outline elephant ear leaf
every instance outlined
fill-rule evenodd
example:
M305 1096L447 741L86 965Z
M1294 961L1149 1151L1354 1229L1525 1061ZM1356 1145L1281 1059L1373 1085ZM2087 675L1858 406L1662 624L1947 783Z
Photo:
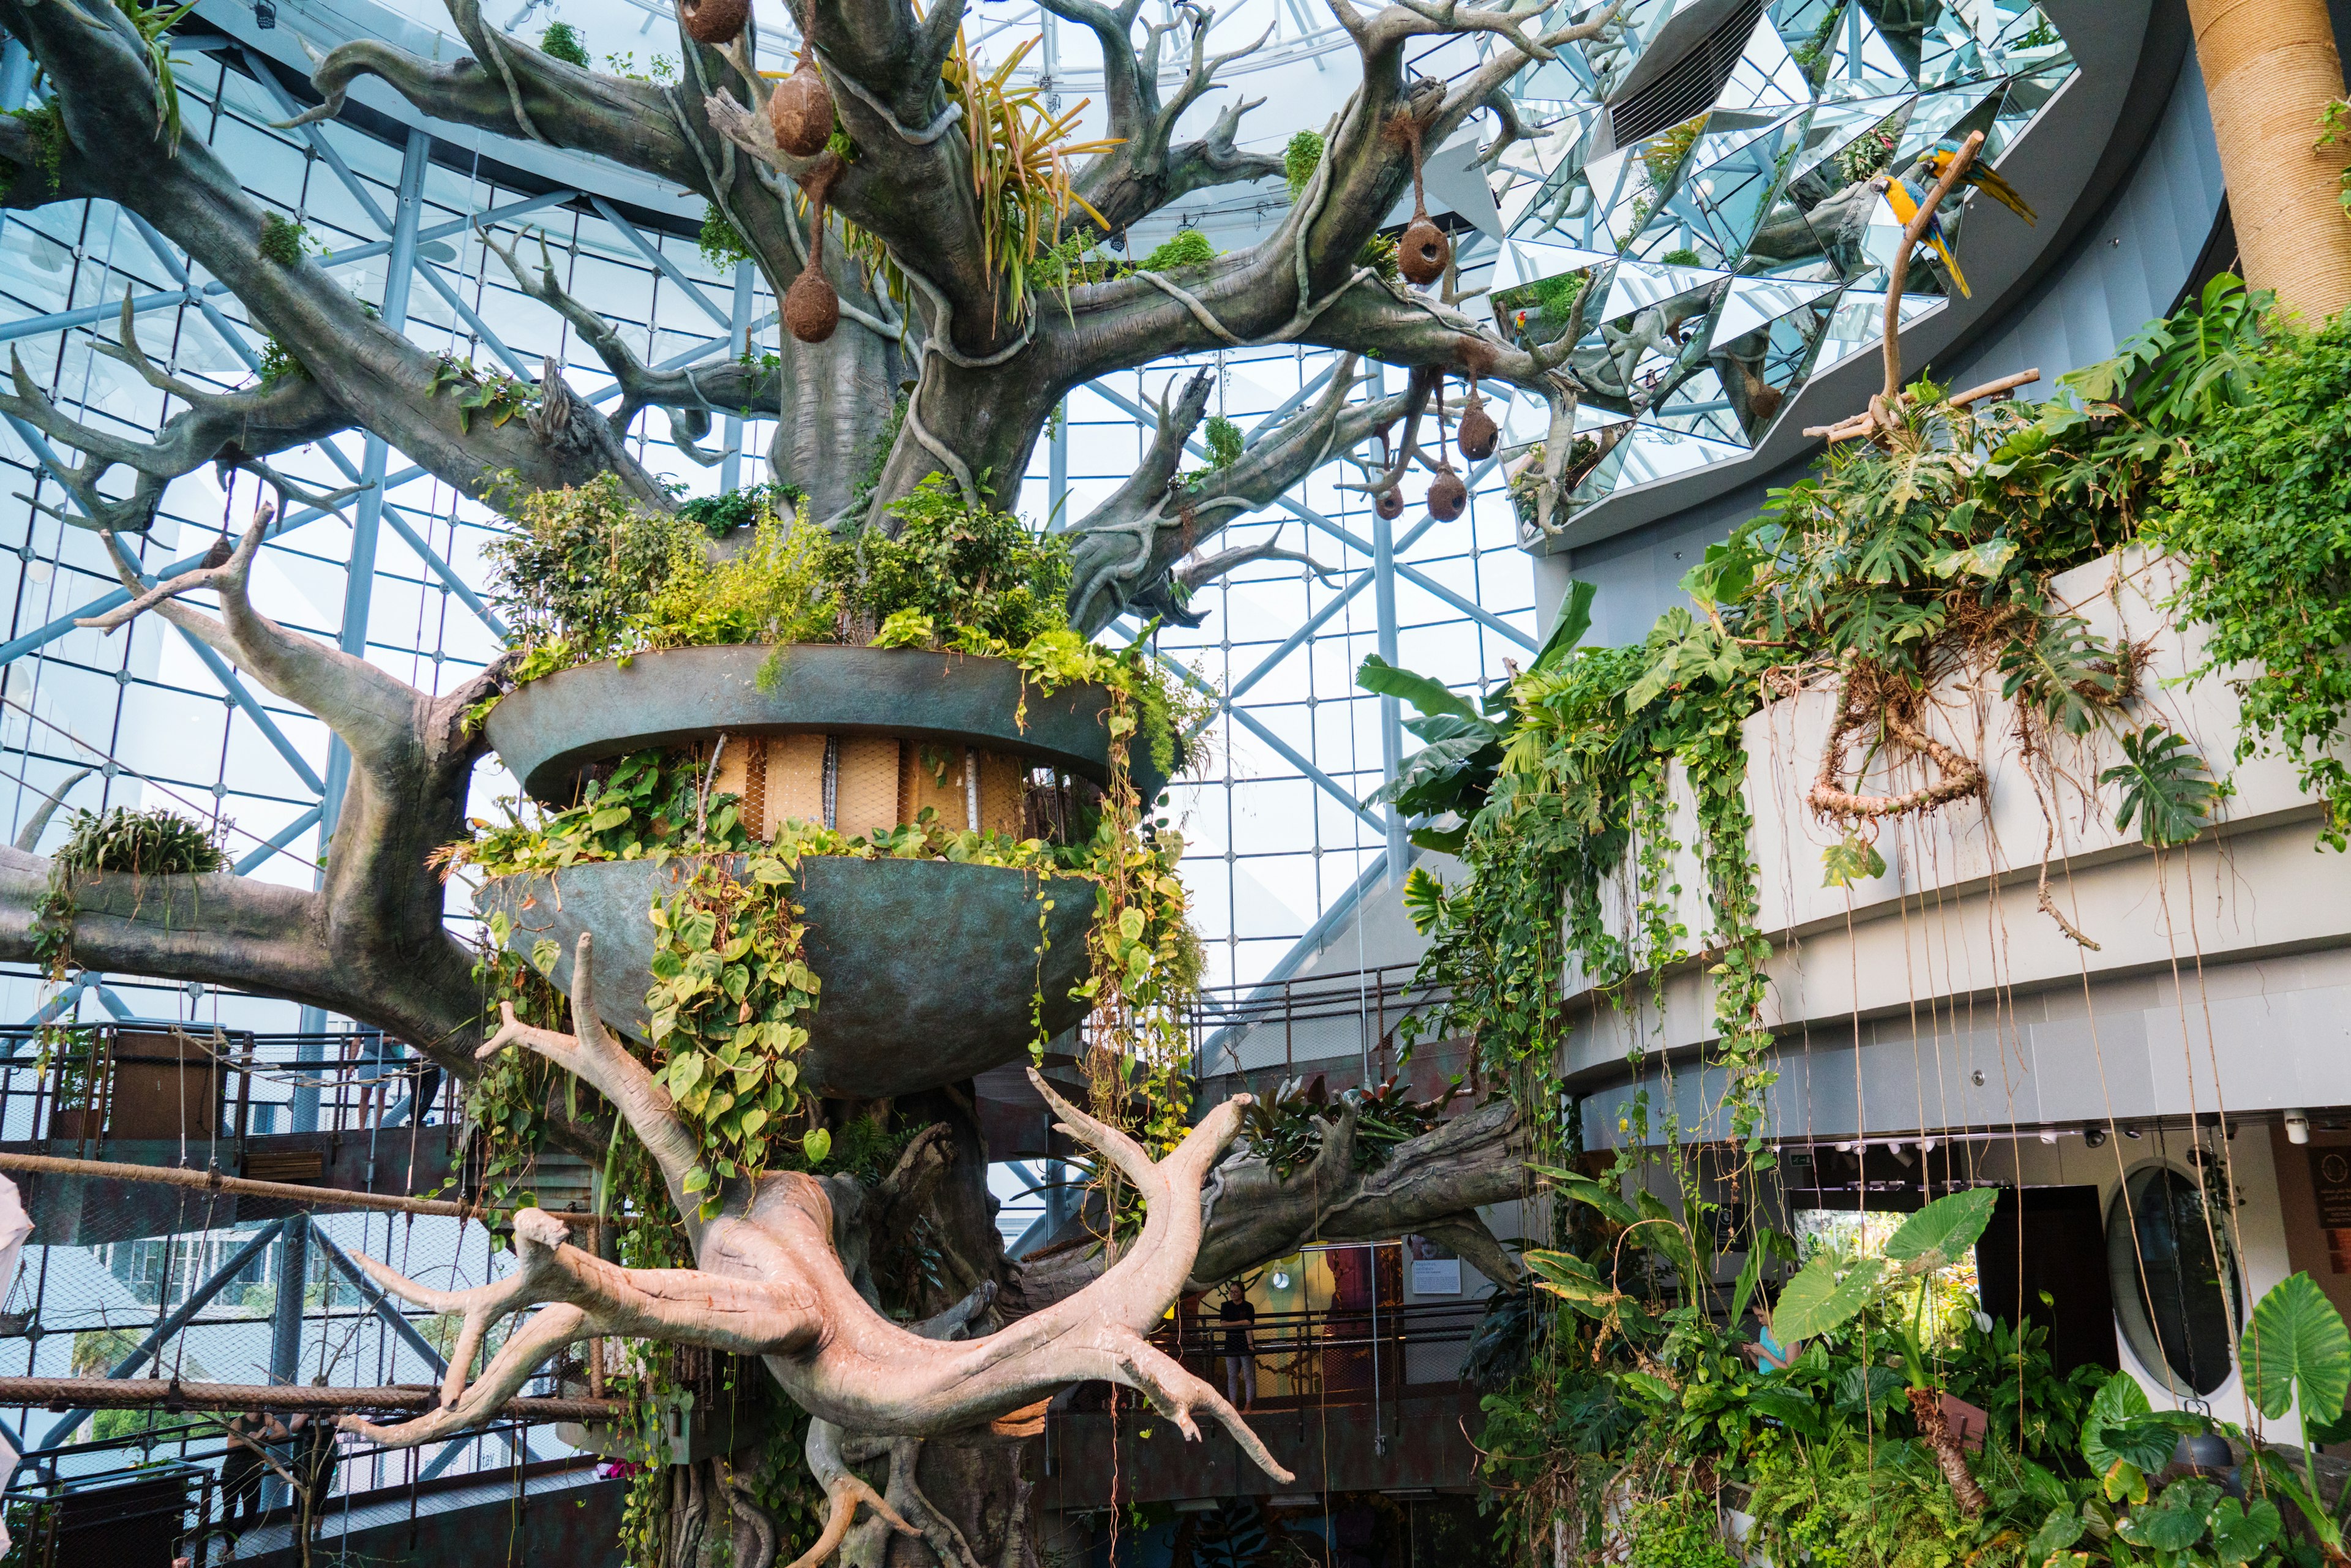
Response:
M1552 631L1545 640L1531 667L1532 672L1544 672L1559 663L1578 645L1593 625L1589 609L1596 593L1596 585L1582 580L1572 581L1562 601Z
M1818 1255L1783 1286L1770 1322L1773 1337L1784 1344L1792 1344L1799 1339L1811 1338L1835 1328L1857 1313L1865 1305L1885 1269L1884 1260L1865 1258L1840 1278L1834 1260L1825 1254Z
M2332 1413L2341 1411L2351 1385L2351 1331L2346 1331L2342 1316L2306 1273L2296 1273L2273 1287L2255 1306L2239 1351L2254 1406L2269 1419L2282 1418L2293 1403L2298 1387L2304 1410Z
M1391 664L1376 653L1367 655L1356 674L1357 686L1381 695L1393 696L1414 706L1421 714L1432 716L1447 714L1482 723L1481 716L1469 703L1437 680Z
M2113 1448L2106 1439L2110 1430L2123 1427L2151 1411L2144 1388L2126 1372L2116 1372L2100 1387L2082 1425L2082 1453L2095 1473L2103 1479L2110 1476L2117 1464L2129 1464L2129 1456Z
M1945 1197L1926 1205L1905 1220L1886 1241L1884 1253L1891 1260L1913 1265L1914 1272L1928 1272L1959 1260L1983 1234L1997 1199L1997 1189L1982 1187Z

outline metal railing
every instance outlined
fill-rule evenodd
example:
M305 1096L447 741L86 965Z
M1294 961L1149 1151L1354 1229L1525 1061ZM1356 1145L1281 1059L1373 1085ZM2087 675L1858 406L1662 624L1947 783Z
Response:
M45 1143L57 1153L96 1158L109 1143L158 1137L199 1142L298 1131L346 1134L454 1123L461 1115L461 1089L428 1060L379 1031L361 1030L305 1033L219 1030L210 1026L127 1020L62 1027L0 1026L0 1141Z
M1280 1030L1285 1069L1293 1070L1301 1061L1326 1061L1335 1054L1353 1054L1370 1061L1375 1077L1384 1077L1398 1057L1397 1028L1406 1017L1424 1012L1444 998L1444 993L1412 987L1415 963L1399 963L1348 971L1202 988L1187 1018L1193 1040L1195 1077L1212 1078L1243 1071L1238 1050L1245 1038ZM1307 1026L1318 1041L1310 1056L1300 1057L1301 1026ZM1333 1036L1353 1039L1344 1053L1329 1049Z

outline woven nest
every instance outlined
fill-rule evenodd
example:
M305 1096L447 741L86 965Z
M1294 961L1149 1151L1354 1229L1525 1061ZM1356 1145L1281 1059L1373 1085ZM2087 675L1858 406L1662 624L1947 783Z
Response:
M1427 510L1438 520L1448 522L1458 518L1466 509L1468 492L1466 484L1458 473L1448 467L1441 471L1430 486L1426 498Z
M1445 233L1425 216L1416 218L1405 231L1398 246L1398 266L1403 276L1415 285L1427 285L1440 278L1450 261L1450 246Z
M777 88L768 103L768 115L778 150L791 156L810 159L824 150L832 131L836 113L831 92L812 62L804 59L789 78Z
M749 16L749 0L680 0L680 14L685 31L699 43L713 46L723 46L731 43L742 33Z
M1481 397L1473 392L1465 408L1457 433L1458 445L1464 458L1472 462L1481 461L1492 455L1498 443L1499 428L1488 412Z
M839 296L812 257L787 291L782 311L783 321L794 337L804 343L817 344L828 340L837 329L841 316Z

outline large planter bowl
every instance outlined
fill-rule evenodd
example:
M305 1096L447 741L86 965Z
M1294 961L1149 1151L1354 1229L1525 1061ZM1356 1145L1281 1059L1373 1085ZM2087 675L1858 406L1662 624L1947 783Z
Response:
M588 765L648 748L687 745L716 734L872 736L982 749L1056 768L1102 786L1108 779L1110 692L1098 685L1071 686L1049 696L1023 691L1020 671L1005 660L925 651L802 644L697 647L636 654L625 666L609 662L564 670L529 682L498 702L486 723L489 740L531 797L558 806L570 803L579 770ZM1165 787L1165 778L1152 769L1148 746L1138 737L1130 748L1131 777L1146 804ZM778 653L778 676L761 690L757 674Z
M1041 993L1043 1028L1056 1033L1078 1022L1086 1009L1067 996L1087 971L1086 940L1094 902L1091 883L998 867L938 861L813 857L801 860L792 896L805 910L807 960L822 983L799 1072L803 1086L832 1096L861 1098L893 1096L954 1082L1020 1059L1031 1037L1031 999ZM494 879L475 895L482 915L503 911L514 923L509 946L527 959L537 942L552 938L561 951L555 981L569 989L575 943L583 929L595 936L595 1006L605 1022L641 1040L649 1037L647 991L655 935L647 915L655 902L677 893L698 862L596 862L555 873ZM717 857L739 874L744 856ZM1040 915L1049 946L1040 959Z

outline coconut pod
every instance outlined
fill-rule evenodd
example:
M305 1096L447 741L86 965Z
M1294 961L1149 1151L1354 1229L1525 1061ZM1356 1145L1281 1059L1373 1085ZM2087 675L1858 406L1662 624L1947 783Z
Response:
M730 44L742 33L749 16L749 0L679 0L680 16L685 31L698 43L717 47Z
M1457 431L1458 447L1465 459L1471 462L1480 462L1492 455L1498 443L1499 430L1496 422L1487 411L1482 397L1473 391L1466 405Z
M1403 277L1415 285L1429 285L1442 277L1450 260L1450 246L1445 233L1424 215L1416 217L1405 230L1398 246L1398 265Z
M768 103L770 124L779 151L797 158L812 158L823 151L831 135L836 115L831 91L812 61L803 58L795 70L773 91Z
M781 316L788 329L798 340L814 345L828 340L837 329L841 312L838 294L813 257L787 290Z
M1374 497L1375 513L1383 519L1392 521L1400 517L1405 508L1404 499L1399 490L1392 487L1377 493Z
M1468 489L1460 476L1448 466L1440 471L1431 485L1426 497L1427 510L1437 521L1450 522L1461 517L1467 506Z

